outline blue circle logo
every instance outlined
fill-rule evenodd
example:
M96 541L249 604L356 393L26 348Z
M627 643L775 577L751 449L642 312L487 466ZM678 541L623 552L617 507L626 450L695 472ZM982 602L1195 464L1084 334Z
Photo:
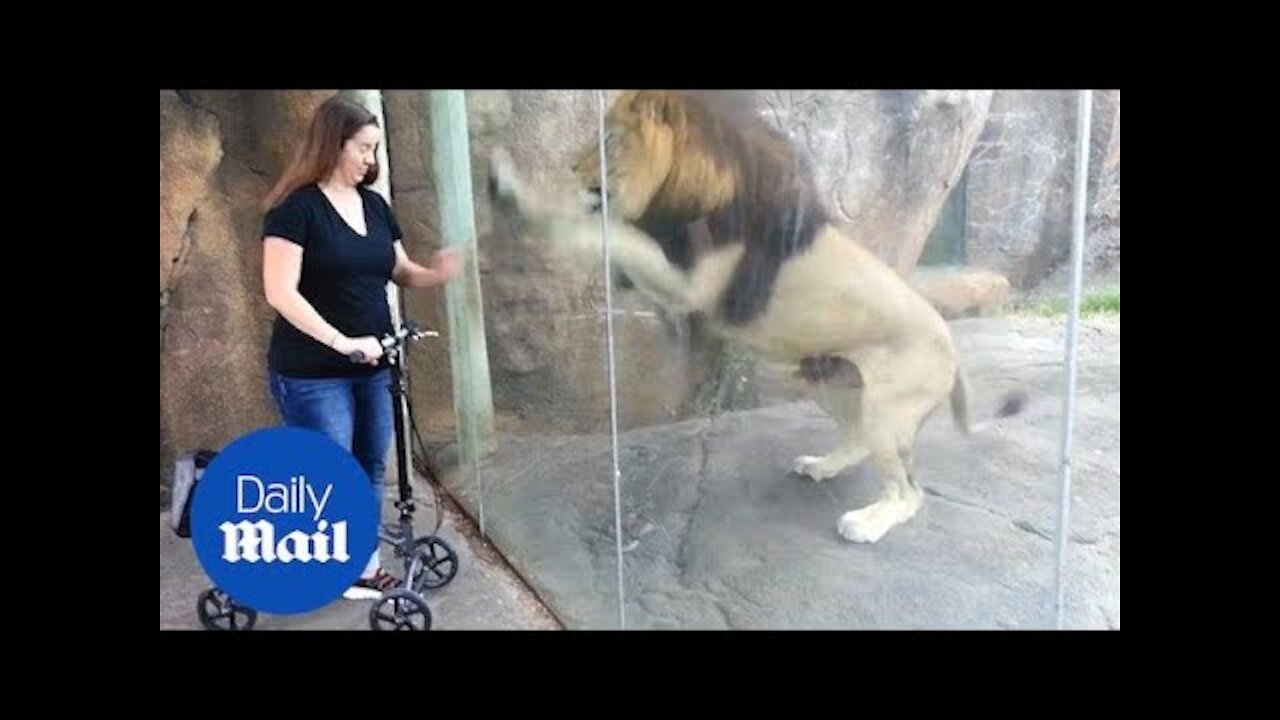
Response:
M191 538L197 558L212 581L235 600L258 611L281 614L309 612L336 599L357 580L377 548L380 507L367 474L351 454L321 432L281 426L253 432L231 443L212 460L194 489L191 508Z

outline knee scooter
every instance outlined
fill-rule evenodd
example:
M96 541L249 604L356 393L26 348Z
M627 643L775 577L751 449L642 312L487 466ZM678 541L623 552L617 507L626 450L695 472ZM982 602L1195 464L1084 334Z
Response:
M404 457L407 445L404 418L407 394L401 369L406 341L439 336L437 331L421 331L409 321L393 333L383 338L384 361L393 374L390 389L393 401L399 497L395 505L399 512L397 522L379 527L379 540L393 547L395 556L403 562L404 574L398 587L384 593L369 610L369 623L373 630L429 630L432 622L431 612L423 596L425 591L443 587L454 578L458 569L458 559L454 550L437 534L442 520L442 508L436 503L436 526L431 534L415 537L412 520L415 506ZM198 599L197 609L202 625L211 630L251 630L256 622L257 612L233 600L223 591L215 587L204 591ZM363 361L363 355L358 351L350 355L353 362Z

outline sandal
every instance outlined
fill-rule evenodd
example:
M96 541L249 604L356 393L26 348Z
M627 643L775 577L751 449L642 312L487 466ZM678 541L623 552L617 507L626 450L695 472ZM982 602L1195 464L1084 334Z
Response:
M358 578L354 584L355 587L365 588L383 592L393 589L400 584L399 579L379 567L374 576L367 578Z
M386 592L399 586L400 582L396 577L379 568L373 577L365 578L358 578L352 585L344 591L343 596L348 599L356 600L363 599L376 599Z

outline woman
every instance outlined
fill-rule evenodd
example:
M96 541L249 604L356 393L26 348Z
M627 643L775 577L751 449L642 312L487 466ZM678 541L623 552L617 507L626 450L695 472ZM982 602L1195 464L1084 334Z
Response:
M433 267L420 266L406 255L398 221L384 197L369 188L380 172L374 155L383 134L374 115L356 104L336 96L317 108L301 151L265 200L263 235L263 280L267 303L278 312L268 350L268 374L271 392L285 424L321 431L352 452L368 474L381 503L385 462L392 440L393 412L389 391L390 369L376 367L383 352L378 339L393 330L386 289L388 279L401 287L426 288L449 282L461 269L461 256L448 249L435 253ZM349 598L378 594L394 586L397 580L382 570L376 549ZM367 359L359 364L347 356L358 349Z

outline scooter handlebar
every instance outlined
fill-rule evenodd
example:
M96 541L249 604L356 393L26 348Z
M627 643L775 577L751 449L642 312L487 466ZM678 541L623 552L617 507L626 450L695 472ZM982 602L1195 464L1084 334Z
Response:
M389 349L395 346L404 344L405 339L415 341L427 337L439 337L439 332L432 330L422 330L418 328L411 322L407 322L398 329L395 333L387 335L379 340L384 349ZM362 351L358 350L348 354L349 360L354 363L365 362L366 356Z

